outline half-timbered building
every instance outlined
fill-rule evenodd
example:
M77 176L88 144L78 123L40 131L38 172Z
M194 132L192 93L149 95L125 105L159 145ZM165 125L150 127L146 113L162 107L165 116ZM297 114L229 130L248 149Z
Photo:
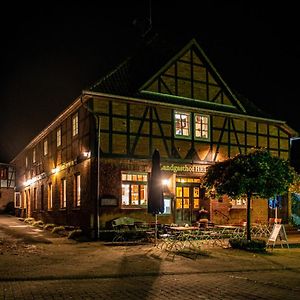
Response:
M179 48L155 36L142 44L132 56L128 58L80 95L76 100L30 143L13 161L17 167L17 190L22 198L23 216L32 216L50 223L76 225L95 233L113 219L124 216L151 222L153 216L147 213L148 181L151 170L151 155L156 148L160 152L163 177L165 212L159 216L160 223L193 223L200 208L204 207L208 212L210 221L216 224L228 224L244 222L246 218L245 199L231 199L225 196L219 197L203 188L202 179L208 166L241 153L246 153L255 147L268 149L273 155L289 160L290 140L297 133L283 121L274 119L264 114L249 101L232 90L226 83L194 39ZM270 213L267 199L255 199L252 203L252 220L267 221ZM287 218L287 212L281 211Z
M18 198L16 204L15 201L15 169L13 165L8 164L4 163L0 163L0 213L4 212L9 213L13 213L14 207L19 205Z

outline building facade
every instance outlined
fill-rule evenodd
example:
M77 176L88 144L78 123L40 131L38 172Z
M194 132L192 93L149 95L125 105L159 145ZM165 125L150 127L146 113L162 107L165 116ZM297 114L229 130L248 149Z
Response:
M15 169L13 165L2 163L0 163L0 213L13 213L14 207L14 206L18 205L18 203L14 203L15 199Z
M247 100L230 89L195 40L177 48L155 36L142 45L133 56L128 58L88 89L83 91L79 98L32 141L13 161L17 169L17 192L22 200L21 214L43 220L43 222L79 226L93 234L107 226L111 220L121 216L126 216L145 221L153 221L153 216L147 213L148 187L152 154L155 149L160 151L165 212L159 216L159 222L185 224L195 222L199 208L207 209L210 221L216 224L236 224L246 221L245 199L231 199L227 197L218 197L211 191L207 191L202 185L202 179L208 166L241 153L246 153L255 148L265 148L276 156L288 160L290 152L290 139L297 134L285 122L268 117ZM255 199L252 203L252 221L267 222L270 213L267 199Z

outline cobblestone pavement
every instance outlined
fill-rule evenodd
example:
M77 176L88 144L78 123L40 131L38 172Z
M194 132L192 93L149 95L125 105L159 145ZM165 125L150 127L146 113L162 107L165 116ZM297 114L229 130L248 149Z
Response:
M122 299L169 299L214 299L272 299L300 299L300 248L282 249L274 249L265 254L256 254L238 250L217 248L209 249L195 257L172 255L152 245L124 246L110 246L100 242L79 243L55 236L25 225L15 218L5 218L0 216L0 300L15 299L25 300L38 299ZM299 236L293 239L299 241Z
M6 299L98 299L135 299L139 300L146 299L179 299L183 300L187 299L224 299L244 299L300 299L300 288L299 269L296 274L294 271L267 271L263 272L258 276L257 272L223 273L189 274L182 274L151 276L127 276L123 278L103 278L72 280L46 280L3 282L0 285L0 299Z

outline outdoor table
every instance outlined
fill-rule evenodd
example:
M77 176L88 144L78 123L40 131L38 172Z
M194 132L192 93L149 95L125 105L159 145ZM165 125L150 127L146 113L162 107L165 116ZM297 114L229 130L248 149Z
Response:
M194 233L200 230L199 227L193 226L187 226L189 227L181 226L172 227L174 226L170 227L169 226L170 233L161 239L161 243L160 243L159 247L168 251L172 251L175 250L177 251L187 247L195 247L193 243L196 239L195 238L196 234Z

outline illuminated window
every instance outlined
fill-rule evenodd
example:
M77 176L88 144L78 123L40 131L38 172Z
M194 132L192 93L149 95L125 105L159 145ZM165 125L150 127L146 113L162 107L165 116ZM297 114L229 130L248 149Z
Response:
M60 147L61 145L61 128L58 128L56 132L56 141L57 147Z
M209 116L205 115L203 115L195 114L195 138L198 139L205 140L209 140Z
M44 155L45 157L48 153L48 140L46 140L48 139L44 140Z
M231 202L232 208L246 208L247 203L247 199L246 194L245 196L241 196L235 199L232 199Z
M78 133L78 113L76 113L72 118L72 136L76 136Z
M53 190L52 183L49 183L48 186L48 210L51 210L53 206Z
M34 164L36 161L36 151L37 150L33 149L33 153L32 160Z
M167 214L171 214L171 199L169 198L164 198L164 212L162 213Z
M175 118L175 136L182 137L190 137L190 113L186 113L180 112L175 111L174 120Z
M25 165L27 169L28 166L28 157L26 155L25 160Z
M76 174L74 180L74 202L76 207L78 207L80 206L81 198L81 179L80 174Z
M60 202L61 208L66 208L66 204L67 192L67 183L65 178L61 180L60 193Z
M145 173L122 173L122 205L123 207L130 206L147 206L147 174Z

